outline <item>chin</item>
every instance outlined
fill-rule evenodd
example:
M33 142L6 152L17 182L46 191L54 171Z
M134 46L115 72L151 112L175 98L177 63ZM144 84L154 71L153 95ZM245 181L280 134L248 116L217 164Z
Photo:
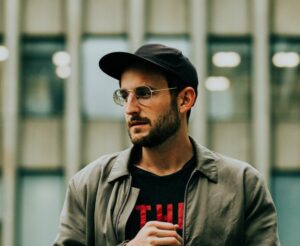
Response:
M130 138L132 143L134 144L138 143L143 142L146 137L147 139L147 136L146 135L136 134L130 134Z
M133 145L141 147L151 148L159 146L163 141L162 140L158 138L154 138L147 134L143 136L130 136L131 141Z

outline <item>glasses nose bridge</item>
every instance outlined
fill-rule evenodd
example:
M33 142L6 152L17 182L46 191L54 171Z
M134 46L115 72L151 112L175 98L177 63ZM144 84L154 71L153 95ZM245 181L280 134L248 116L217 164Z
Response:
M133 95L137 101L138 99L138 98L136 94L136 90L134 89L129 89L127 90L128 94L126 101L127 103L130 97L131 94L131 98Z
M136 94L136 93L135 89L128 89L128 91L127 89L128 95L125 102L126 105L129 106L134 102L139 103L138 99L139 99Z

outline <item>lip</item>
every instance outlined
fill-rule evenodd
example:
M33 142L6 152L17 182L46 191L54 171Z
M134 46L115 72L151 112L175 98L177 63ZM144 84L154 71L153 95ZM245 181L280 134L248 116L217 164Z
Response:
M142 121L131 121L128 123L129 127L140 126L142 126L148 124L148 122Z

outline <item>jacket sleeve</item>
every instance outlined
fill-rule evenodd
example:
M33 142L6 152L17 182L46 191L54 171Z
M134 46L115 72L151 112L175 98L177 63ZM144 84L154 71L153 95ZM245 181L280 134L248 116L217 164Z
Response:
M53 245L56 246L69 246L67 245L78 246L85 245L85 236L86 220L85 211L84 207L77 194L76 187L71 179L67 190L62 212L60 217L60 221L58 231L58 233Z
M245 245L250 246L276 246L280 245L277 229L277 219L275 207L270 193L263 179L259 173L255 170L246 170L245 175L245 192L246 196L245 201L245 205L246 209L245 214Z

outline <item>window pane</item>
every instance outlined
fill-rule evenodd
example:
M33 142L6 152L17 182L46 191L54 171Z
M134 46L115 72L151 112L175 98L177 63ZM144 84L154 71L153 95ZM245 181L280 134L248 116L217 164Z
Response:
M300 215L299 211L300 201L300 175L298 174L293 175L275 174L272 181L273 193L274 201L277 209L278 217L278 223L279 235L282 245L294 246L298 246L300 241L300 236L299 232L300 224Z
M114 103L112 97L113 93L119 86L118 82L101 71L98 65L99 59L104 55L110 52L117 51L128 51L128 46L125 38L101 38L89 37L83 41L82 48L83 85L83 111L85 116L90 119L122 119L123 115L122 112L122 108Z
M209 59L208 64L209 68L208 77L206 81L206 86L208 94L209 118L212 120L228 120L245 119L249 118L250 81L250 46L248 42L244 41L236 41L211 41L209 48Z
M52 61L52 57L55 52L63 50L64 48L63 42L59 40L25 40L22 45L22 57L21 78L22 82L21 89L21 109L24 116L46 116L61 115L63 110L63 81L55 73L56 68Z
M271 76L272 86L272 118L273 136L273 155L274 165L276 169L285 170L300 170L300 154L299 150L300 136L300 64L299 66L300 58L300 46L299 39L285 39L283 40L274 40L272 45L271 64L272 72Z
M0 176L0 221L3 221L3 201L4 203L3 196L3 182L2 173ZM1 232L1 228L0 230Z
M44 174L40 175L35 174L33 175L25 175L20 177L19 182L20 200L18 209L20 215L17 224L19 233L18 238L18 245L27 246L47 246L52 244L56 236L60 213L62 208L65 190L65 185L63 177L59 175L48 175Z
M294 40L288 41L278 41L273 44L272 61L272 78L273 106L273 115L275 116L276 120L285 121L295 120L300 121L300 67L299 62L300 48L300 44L299 40Z
M251 81L250 72L250 43L246 40L225 39L225 40L218 39L211 41L209 45L208 64L208 76L205 82L207 96L209 125L208 126L209 133L208 140L209 147L218 152L235 158L251 162L251 133L250 110L250 79Z

